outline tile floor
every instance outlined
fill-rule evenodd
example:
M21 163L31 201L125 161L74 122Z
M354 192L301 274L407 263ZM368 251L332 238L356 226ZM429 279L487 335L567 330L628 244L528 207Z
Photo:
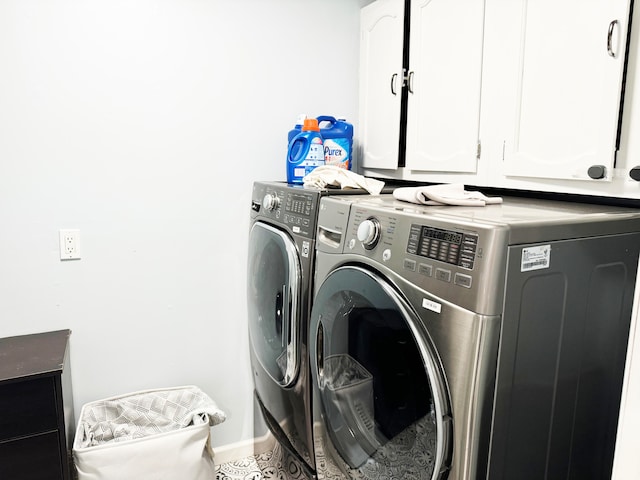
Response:
M377 448L374 454L359 468L349 469L349 478L357 480L377 479L384 480L420 480L431 478L434 470L437 439L437 431L433 412L431 412L412 424L392 439ZM292 456L275 441L273 449L262 454L221 465L217 471L217 480L315 480L308 476L296 458ZM316 463L323 465L322 474L323 480L345 480L345 476L330 462L327 462L320 444L316 443Z
M287 454L277 443L273 450L258 455L245 458L216 466L216 480L311 480L306 474L299 464L296 459Z
M264 453L223 464L215 464L216 475L215 480L314 480L305 474L296 459L292 457L276 443L273 449ZM72 480L78 480L77 470L73 467L72 472Z

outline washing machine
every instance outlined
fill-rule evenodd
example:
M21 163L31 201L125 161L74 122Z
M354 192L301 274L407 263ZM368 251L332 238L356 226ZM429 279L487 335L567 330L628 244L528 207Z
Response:
M311 428L311 403L310 376L308 358L308 321L311 304L314 267L316 225L319 202L322 197L337 194L349 196L369 194L364 190L316 189L279 182L254 182L252 195L248 252L247 299L251 364L253 373L256 401L262 418L279 443L298 459L307 476L315 476L315 461Z
M309 341L313 394L313 431L318 479L579 480L610 478L640 246L640 210L523 198L504 198L503 204L481 207L419 206L382 196L368 199L322 198L318 220L315 294L310 322Z

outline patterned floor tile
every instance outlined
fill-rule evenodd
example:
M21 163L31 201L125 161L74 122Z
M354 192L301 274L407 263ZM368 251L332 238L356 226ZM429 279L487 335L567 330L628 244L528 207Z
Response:
M304 470L295 458L291 456L277 444L273 450L254 456L248 457L235 461L216 466L216 480L312 480L306 475Z

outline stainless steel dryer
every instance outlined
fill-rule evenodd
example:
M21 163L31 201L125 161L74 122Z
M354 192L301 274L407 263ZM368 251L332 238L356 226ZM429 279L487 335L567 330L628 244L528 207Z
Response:
M317 212L321 197L334 194L366 195L366 190L311 189L279 182L254 182L251 209L251 226L248 249L248 283L247 297L251 362L255 388L255 396L265 422L280 444L301 461L307 475L315 475L315 462L311 429L311 397L308 355L308 322L311 305Z
M520 480L605 479L611 474L628 335L640 246L640 210L506 197L503 204L483 207L417 206L382 196L369 199L322 198L318 222L316 281L309 340L314 397L312 414L318 478L381 479Z

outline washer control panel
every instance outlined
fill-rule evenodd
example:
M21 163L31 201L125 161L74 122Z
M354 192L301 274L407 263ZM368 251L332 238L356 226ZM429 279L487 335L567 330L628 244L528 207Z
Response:
M344 255L345 261L364 262L390 275L396 275L433 295L474 311L489 314L497 312L501 307L493 297L487 295L487 291L501 291L503 287L509 229L503 225L492 221L479 221L471 216L450 215L447 210L400 204L391 197L385 195L377 197L367 197L348 199L338 197L326 197L322 199L319 211L317 250L324 253Z

